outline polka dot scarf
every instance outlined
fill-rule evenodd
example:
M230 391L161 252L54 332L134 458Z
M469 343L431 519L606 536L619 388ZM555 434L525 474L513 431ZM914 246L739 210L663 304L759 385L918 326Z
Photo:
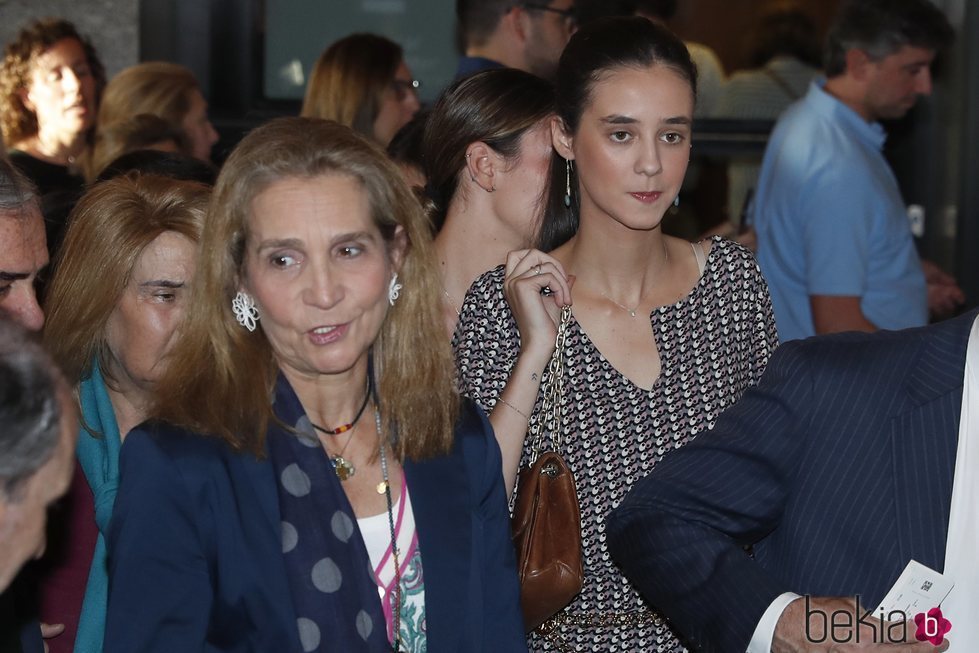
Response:
M327 650L353 650L369 652L389 652L391 648L370 560L350 504L294 392L281 374L276 383L275 413L283 423L293 426L298 433L292 433L275 424L270 425L268 439L270 459L276 476L280 511L283 554L297 620L299 638L304 652Z

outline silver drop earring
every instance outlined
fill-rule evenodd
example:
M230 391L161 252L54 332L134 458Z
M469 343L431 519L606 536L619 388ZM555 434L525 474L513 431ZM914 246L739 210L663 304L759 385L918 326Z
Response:
M679 207L680 201L679 195L677 195L674 200L673 202L673 206L675 207Z
M259 315L253 298L245 292L238 291L232 302L232 309L238 323L250 332L255 331L259 319Z
M571 181L572 167L571 160L566 159L566 191L563 200L566 208L570 208L571 204Z
M397 272L392 277L389 285L388 296L389 304L393 306L400 295L403 285L397 282L398 278Z

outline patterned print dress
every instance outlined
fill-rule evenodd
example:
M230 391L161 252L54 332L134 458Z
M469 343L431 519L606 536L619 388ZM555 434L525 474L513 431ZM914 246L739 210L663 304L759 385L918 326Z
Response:
M767 286L750 251L732 242L714 238L701 279L688 295L673 304L653 309L650 318L662 365L661 375L649 391L635 386L608 362L573 318L569 326L565 355L564 395L561 399L563 452L576 480L581 511L585 578L583 590L552 626L550 635L532 634L528 643L532 651L628 652L645 651L684 651L680 641L613 565L606 547L605 520L634 484L653 469L663 456L712 426L720 413L737 401L746 388L758 381L778 340ZM520 349L518 328L502 292L505 269L501 266L481 276L468 291L453 341L462 391L490 412L504 389ZM529 464L529 441L524 448L521 465ZM538 420L540 396L531 420Z

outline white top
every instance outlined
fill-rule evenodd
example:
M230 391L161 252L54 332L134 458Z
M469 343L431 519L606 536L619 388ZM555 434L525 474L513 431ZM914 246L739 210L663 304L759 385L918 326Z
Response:
M393 511L399 556L401 595L399 634L402 650L415 651L426 651L427 632L425 618L424 576L410 496L406 483L403 477L400 496L393 506ZM391 551L391 527L387 511L377 515L358 519L357 522L369 556L387 624L388 639L393 642L393 607L396 600L394 556Z

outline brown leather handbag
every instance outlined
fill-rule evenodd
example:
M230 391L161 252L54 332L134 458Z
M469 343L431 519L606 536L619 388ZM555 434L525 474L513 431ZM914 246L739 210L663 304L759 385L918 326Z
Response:
M552 447L560 448L561 400L563 381L563 357L567 328L570 321L570 308L564 307L555 348L542 384L543 396L540 417L531 427L533 459L530 465L519 473L512 525L521 589L521 600L526 631L530 633L567 605L581 590L584 578L581 547L581 521L575 482L571 471L558 451L541 449L545 431L549 432Z

